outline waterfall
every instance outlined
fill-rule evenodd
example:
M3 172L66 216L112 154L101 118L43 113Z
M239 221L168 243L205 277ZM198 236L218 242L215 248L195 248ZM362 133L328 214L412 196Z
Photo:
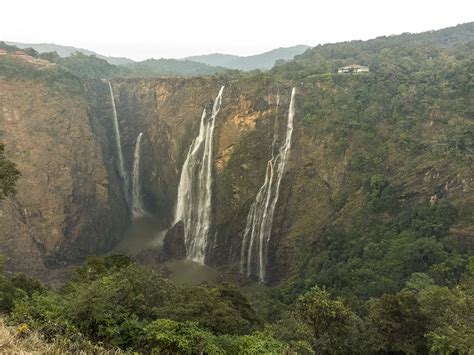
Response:
M132 179L132 217L137 218L146 215L145 208L144 210L141 197L140 176L140 172L141 164L140 159L142 132L137 137L135 146L133 166Z
M125 172L123 156L121 144L121 140L119 127L116 109L113 89L109 80L108 83L113 111L113 117L115 136L116 143L119 161L119 173L122 180L124 184L124 191L126 197L128 192L127 183L127 178Z
M277 135L275 131L272 146L272 154L271 158L267 163L265 179L263 184L259 190L248 214L242 242L240 271L249 277L253 275L258 276L260 282L264 282L267 262L268 245L271 238L271 232L275 208L278 200L281 182L290 151L293 128L293 122L295 111L294 101L296 88L292 88L291 97L289 106L286 136L284 143L280 148L277 155L273 154Z
M177 204L175 214L175 222L183 221L185 232L185 241L187 257L192 260L204 264L206 255L208 238L210 229L211 219L212 176L213 154L213 135L215 124L215 120L221 106L224 86L222 86L213 104L212 113L208 119L205 108L201 117L199 133L190 146L187 156L182 168L178 190Z

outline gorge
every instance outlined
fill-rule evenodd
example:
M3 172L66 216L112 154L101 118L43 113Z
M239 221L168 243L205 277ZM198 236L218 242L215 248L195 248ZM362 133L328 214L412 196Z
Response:
M226 278L243 283L255 280L271 285L297 278L297 286L324 277L324 263L345 264L329 251L333 243L359 242L368 238L380 249L385 230L375 237L375 219L398 236L406 228L406 214L422 205L434 209L448 201L459 212L455 223L443 232L443 245L464 253L472 249L472 218L472 127L466 74L471 65L464 35L471 36L472 25L430 33L380 38L365 42L333 44L317 47L291 61L266 72L245 73L230 72L209 76L157 78L84 76L52 62L46 67L11 56L0 59L0 137L8 155L22 172L16 194L1 203L0 252L8 256L7 269L51 279L91 255L109 253L123 238L124 232L137 220L147 218L156 224L156 235L164 233L181 220L184 225L184 238L187 258L216 269ZM370 67L370 74L337 75L337 68L357 61ZM348 259L381 258L361 247L357 255L343 256ZM143 245L141 252L155 253L151 245ZM405 51L406 56L399 60L396 51ZM427 82L438 90L428 90Z

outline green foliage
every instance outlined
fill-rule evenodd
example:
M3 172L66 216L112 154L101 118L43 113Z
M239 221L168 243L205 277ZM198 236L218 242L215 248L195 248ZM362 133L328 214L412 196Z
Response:
M370 300L363 306L347 297L332 298L328 290L316 286L301 296L264 330L247 300L235 286L225 284L214 287L197 286L189 287L175 285L151 270L134 264L127 258L120 255L113 255L103 258L92 258L76 271L74 278L60 292L47 290L38 282L25 276L2 274L0 285L0 304L4 313L9 313L9 321L38 331L49 341L67 344L68 349L83 350L102 346L146 353L230 353L280 354L287 351L301 353L427 353L466 353L474 346L474 258L463 262L465 272L459 277L460 283L451 288L435 285L434 280L424 273L413 273L401 292ZM459 265L457 261L446 260L447 265Z
M372 211L376 212L391 211L395 211L398 209L397 192L395 188L391 186L385 177L380 174L371 176L369 184L370 184L368 195L368 206Z
M43 293L35 293L30 297L16 300L14 309L11 314L11 320L20 324L27 324L32 328L42 333L48 340L52 340L58 337L65 337L76 340L80 337L78 330L68 318L68 310L65 301L60 295L53 292L45 292Z
M0 78L4 78L18 80L31 80L39 82L49 88L63 90L72 95L76 95L83 90L83 85L79 78L70 71L62 67L58 66L43 68L39 68L29 63L19 59L18 59L5 56L0 58Z
M299 293L314 285L322 285L341 295L349 294L364 299L379 297L385 293L394 293L402 289L413 273L426 273L439 284L456 283L466 266L466 257L454 253L444 245L443 240L452 224L457 221L457 210L452 204L443 200L434 205L424 204L415 204L412 208L399 209L394 202L393 192L387 193L387 200L381 197L389 187L384 176L376 175L370 179L367 203L378 207L375 211L370 207L362 211L360 221L355 225L350 233L328 228L323 238L317 245L317 249L310 251L312 255L305 269L302 283L289 285L289 293ZM379 217L384 210L391 211L385 218Z
M158 311L157 316L164 318L170 318L179 321L192 320L198 323L200 326L210 330L217 334L245 334L254 330L260 326L260 322L247 300L235 286L223 284L215 288L203 287L183 288L174 296L175 300L162 308Z
M298 299L297 304L297 313L300 319L309 327L312 334L312 345L315 352L320 353L340 353L348 350L346 340L351 331L354 315L351 311L340 299L332 300L327 290L318 287L314 287Z
M89 282L95 280L101 276L118 271L123 267L130 265L133 261L128 257L121 254L114 254L104 257L100 257L92 256L88 258L86 263L84 266L80 266L75 269L71 281L74 283Z
M408 210L400 216L398 228L412 230L421 236L433 236L442 237L448 230L451 225L456 221L458 214L457 209L448 201L442 200L438 203L433 205L423 204L419 204Z
M20 172L16 169L16 165L7 158L5 152L5 148L4 144L0 142L0 201L15 191L16 182L20 176Z
M434 280L424 273L420 273L416 272L412 274L410 279L406 282L405 288L406 290L414 292L418 292L434 284Z
M261 327L261 323L247 300L234 285L223 284L216 287L198 286L191 287L175 285L153 270L136 265L128 258L122 255L111 255L103 258L91 257L84 266L77 268L71 280L59 293L45 290L27 279L15 277L1 288L9 298L5 300L4 310L11 313L11 319L19 323L25 323L44 334L50 340L56 336L77 341L91 341L95 343L104 343L114 347L159 351L158 349L178 349L185 344L196 351L202 345L204 349L215 349L213 343L215 336L226 334L230 336L248 334ZM22 297L15 296L13 290L17 290ZM158 327L164 327L161 333L157 333Z
M129 72L128 76L141 76L145 77L156 76L186 76L207 75L211 75L219 73L224 73L226 69L219 67L215 67L200 63L187 60L166 59L162 58L163 59L150 59L139 62L127 64L125 67Z
M273 338L272 335L266 332L255 332L255 333L248 335L238 337L234 336L221 336L216 339L217 343L226 354L241 354L245 353L252 354L282 354L287 348L286 344Z
M200 329L196 323L190 322L179 323L168 319L160 319L150 323L144 328L143 343L142 348L146 351L154 354L169 353L217 353L222 350L215 344L215 337L211 332Z
M42 284L38 281L23 274L8 274L4 273L4 265L7 259L0 254L0 313L8 313L12 311L16 302L31 296L35 293L44 291Z
M68 57L64 58L53 56L50 55L50 59L54 59L54 62L69 70L79 77L90 78L109 78L129 73L125 68L116 66L110 64L104 59L100 59L93 55L86 55L79 52L76 52Z
M369 331L370 337L369 342L372 349L376 351L391 352L400 352L410 354L422 353L426 352L424 336L426 332L426 327L427 319L421 311L418 301L415 295L410 293L399 293L395 295L384 294L380 299L369 302Z
M421 310L428 319L428 331L426 335L430 352L435 353L469 353L474 347L474 262L463 276L460 284L452 288L444 286L431 286L424 289L420 292L418 298L421 305ZM474 258L470 258L472 262Z

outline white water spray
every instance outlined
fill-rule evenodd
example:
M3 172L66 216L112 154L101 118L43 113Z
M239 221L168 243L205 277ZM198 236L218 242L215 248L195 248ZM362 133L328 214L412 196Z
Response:
M286 135L284 143L280 148L276 157L274 154L274 147L276 143L276 136L275 132L272 144L272 157L267 163L266 173L264 182L258 192L254 202L251 206L247 219L242 242L240 271L243 275L245 272L248 277L253 275L258 276L260 282L265 282L265 277L267 260L268 246L271 236L271 232L274 214L279 195L280 186L290 151L293 128L293 122L295 111L294 99L296 90L293 88L291 94L288 116Z
M119 161L119 173L122 180L124 184L124 190L125 196L128 196L127 179L125 172L123 156L121 144L121 140L119 127L116 109L113 89L109 80L108 83L113 111L113 119L115 135L117 149Z
M179 185L177 203L175 215L175 222L183 221L185 232L185 241L187 257L194 261L204 264L206 255L208 239L211 221L212 176L213 154L213 143L215 120L221 106L224 86L222 86L214 102L211 116L207 119L206 110L203 110L200 125L199 133L190 146L187 156L182 168Z
M144 209L142 201L140 180L141 160L141 146L142 132L137 137L135 146L133 167L132 178L132 216L135 218L141 217L146 215L145 209Z

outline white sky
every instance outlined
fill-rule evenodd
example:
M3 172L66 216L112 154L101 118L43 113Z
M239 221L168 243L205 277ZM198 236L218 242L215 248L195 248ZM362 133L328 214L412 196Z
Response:
M34 43L53 43L90 49L104 55L123 56L138 60L153 57L180 57L218 52L242 55L257 54L274 48L303 44L312 45L356 39L369 39L377 36L438 29L474 20L474 0L391 0L367 1L321 0L153 0L0 0L0 40Z

